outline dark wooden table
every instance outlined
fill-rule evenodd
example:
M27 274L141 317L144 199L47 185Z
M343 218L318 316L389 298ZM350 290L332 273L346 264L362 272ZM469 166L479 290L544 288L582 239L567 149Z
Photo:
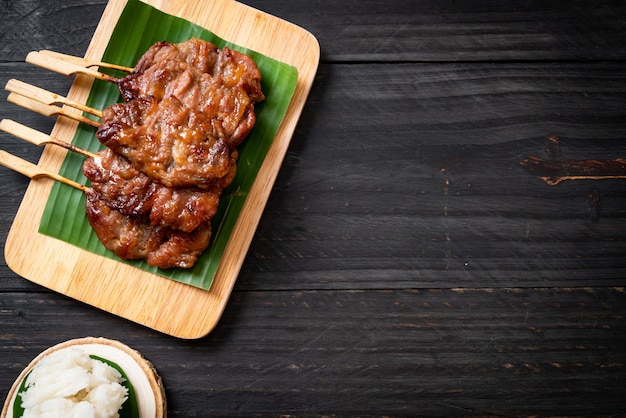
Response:
M569 160L610 160L626 157L626 1L488 1L419 0L369 1L248 0L244 2L304 27L318 37L323 53L319 71L287 156L231 298L217 329L204 339L185 341L166 336L47 290L17 276L0 260L0 393L5 396L18 373L42 350L64 340L92 335L118 339L143 353L163 376L171 416L415 416L626 416L626 179L567 180L552 186L521 164L531 155L557 166ZM82 56L106 4L102 0L0 0L0 84L13 77L64 93L71 80L23 63L27 51L46 48ZM0 167L0 240L2 247L29 180ZM7 104L5 91L0 94L0 114L49 133L54 121ZM2 133L1 148L35 162L41 150Z

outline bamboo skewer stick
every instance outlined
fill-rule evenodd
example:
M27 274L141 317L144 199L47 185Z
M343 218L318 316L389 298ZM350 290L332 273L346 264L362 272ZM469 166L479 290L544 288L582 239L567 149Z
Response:
M49 171L42 168L37 165L13 155L3 150L0 150L0 164L6 167L22 174L32 179L36 179L42 177L47 177L85 192L89 189L87 187L79 183L55 173Z
M59 146L82 155L89 158L98 158L97 154L93 153L89 151L75 146L69 143L65 142L24 125L9 119L3 119L0 123L0 130L38 146L42 146L48 144Z
M51 71L59 73L68 76L79 74L83 74L102 80L110 82L117 83L117 78L100 72L90 68L86 68L73 62L62 59L56 56L36 51L32 51L27 56L25 61Z
M103 116L101 111L77 102L70 100L65 97L30 84L14 79L10 79L6 84L5 89L12 92L47 105L65 105L88 113L100 118Z
M63 108L53 105L44 104L24 96L14 93L10 93L6 100L12 103L25 108L31 110L48 117L57 116L62 116L70 118L79 122L87 124L93 127L99 127L100 123L92 119L90 119L80 114L70 112Z
M37 52L42 54L47 55L79 65L86 68L95 67L99 67L112 69L131 73L130 72L134 71L134 68L129 67L116 64L90 60L49 50L41 50Z

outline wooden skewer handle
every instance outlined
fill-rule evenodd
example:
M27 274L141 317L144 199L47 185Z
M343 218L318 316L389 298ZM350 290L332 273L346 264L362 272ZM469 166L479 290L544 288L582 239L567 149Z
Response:
M0 123L0 130L15 136L36 145L41 146L49 143L51 138L43 133L34 129L33 129L9 119L3 119Z
M122 71L131 73L134 69L133 68L116 64L102 62L100 61L94 61L83 58L48 50L40 50L39 53L55 57L62 60L68 61L86 68L91 67L97 67L108 68Z
M3 119L0 123L0 130L15 136L26 141L39 146L50 144L59 146L87 157L96 158L97 154L92 153L86 150L82 149L36 130L24 125L9 119Z
M0 164L6 167L22 174L32 179L36 179L40 177L48 177L65 184L78 189L82 191L86 191L86 186L52 172L46 170L34 164L13 155L3 150L0 150Z
M84 74L99 79L115 83L118 82L116 78L106 74L97 71L90 68L86 68L71 62L66 61L53 56L36 51L33 51L28 54L26 58L26 62L39 66L48 70L53 71L68 76L79 74Z
M98 110L66 98L57 94L27 83L14 79L10 79L6 84L5 89L11 92L19 94L47 105L56 105L54 104L66 105L80 110L101 118L102 116L102 112Z
M10 93L6 100L9 102L49 117L56 116L64 116L97 128L100 124L96 121L88 118L80 114L73 113L57 106L44 104L15 93Z

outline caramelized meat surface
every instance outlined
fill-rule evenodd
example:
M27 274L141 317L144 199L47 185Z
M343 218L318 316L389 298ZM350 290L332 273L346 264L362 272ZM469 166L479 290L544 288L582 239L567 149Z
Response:
M213 135L213 122L198 110L184 106L175 96L158 101L151 97L111 105L103 113L102 122L97 132L98 139L107 147L129 159L134 166L152 179L169 187L195 187L206 188L231 173L236 163L237 152L231 149L223 137Z
M225 47L219 51L214 44L194 38L177 45L163 42L153 45L142 57L135 68L134 72L119 80L118 86L122 95L127 102L143 97L153 97L158 101L175 96L186 107L196 110L206 118L211 120L211 136L225 138L231 147L239 145L251 130L256 121L254 104L265 99L261 87L261 74L254 60L247 55Z
M93 186L87 192L87 216L97 235L107 248L123 259L146 259L148 264L164 268L180 267L191 268L208 245L211 235L210 221L216 213L222 192L232 181L236 172L238 153L236 147L244 140L256 123L254 104L265 99L261 86L261 73L251 57L226 47L219 49L212 43L193 38L178 44L162 42L153 45L141 58L132 73L118 80L118 87L126 102L112 105L103 111L102 120L96 135L107 148L96 157L87 159L82 170Z
M212 219L217 211L221 193L234 177L234 172L207 189L189 188L173 189L154 182L147 176L133 167L127 159L107 148L100 152L97 157L87 159L83 165L83 172L90 181L93 189L104 202L111 208L118 211L127 216L136 216L143 215L147 216L151 225L167 227L189 232Z
M220 50L212 43L195 38L191 38L187 41L176 44L165 42L157 42L147 50L138 61L133 72L118 81L118 86L123 97L128 101L143 96L152 95L159 99L164 97L166 87L179 75L189 69L208 74L215 78L221 78L224 84L230 87L237 85L244 89L254 102L262 101L264 97L261 88L261 74L254 60L249 56L226 47Z
M86 211L89 222L104 246L122 259L145 259L149 265L165 269L169 269L174 267L189 268L195 264L198 258L209 245L211 234L211 228L209 223L203 224L190 233L163 227L151 225L141 217L127 216L116 210L112 209L100 198L96 192L91 189L86 192L87 200Z

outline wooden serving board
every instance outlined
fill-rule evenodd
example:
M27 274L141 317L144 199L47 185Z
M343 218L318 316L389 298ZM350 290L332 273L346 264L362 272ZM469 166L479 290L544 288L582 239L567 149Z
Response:
M285 155L317 70L320 54L318 43L314 36L305 30L281 19L232 0L214 0L199 2L190 2L186 0L141 0L166 13L180 17L207 29L223 39L293 66L299 71L295 92L284 119L260 169L231 235L210 289L205 290L152 274L109 258L98 256L69 244L39 233L38 228L53 182L45 179L31 181L7 238L5 257L10 268L18 274L38 284L109 312L175 337L190 339L206 336L214 328L222 314L235 282ZM100 60L118 19L128 0L111 0L107 6L86 53L85 58ZM46 147L38 165L57 173L65 157L65 151L54 147ZM68 95L70 99L84 103L89 95L92 80L84 76L77 76ZM77 124L61 117L54 126L52 135L69 142L73 138Z

